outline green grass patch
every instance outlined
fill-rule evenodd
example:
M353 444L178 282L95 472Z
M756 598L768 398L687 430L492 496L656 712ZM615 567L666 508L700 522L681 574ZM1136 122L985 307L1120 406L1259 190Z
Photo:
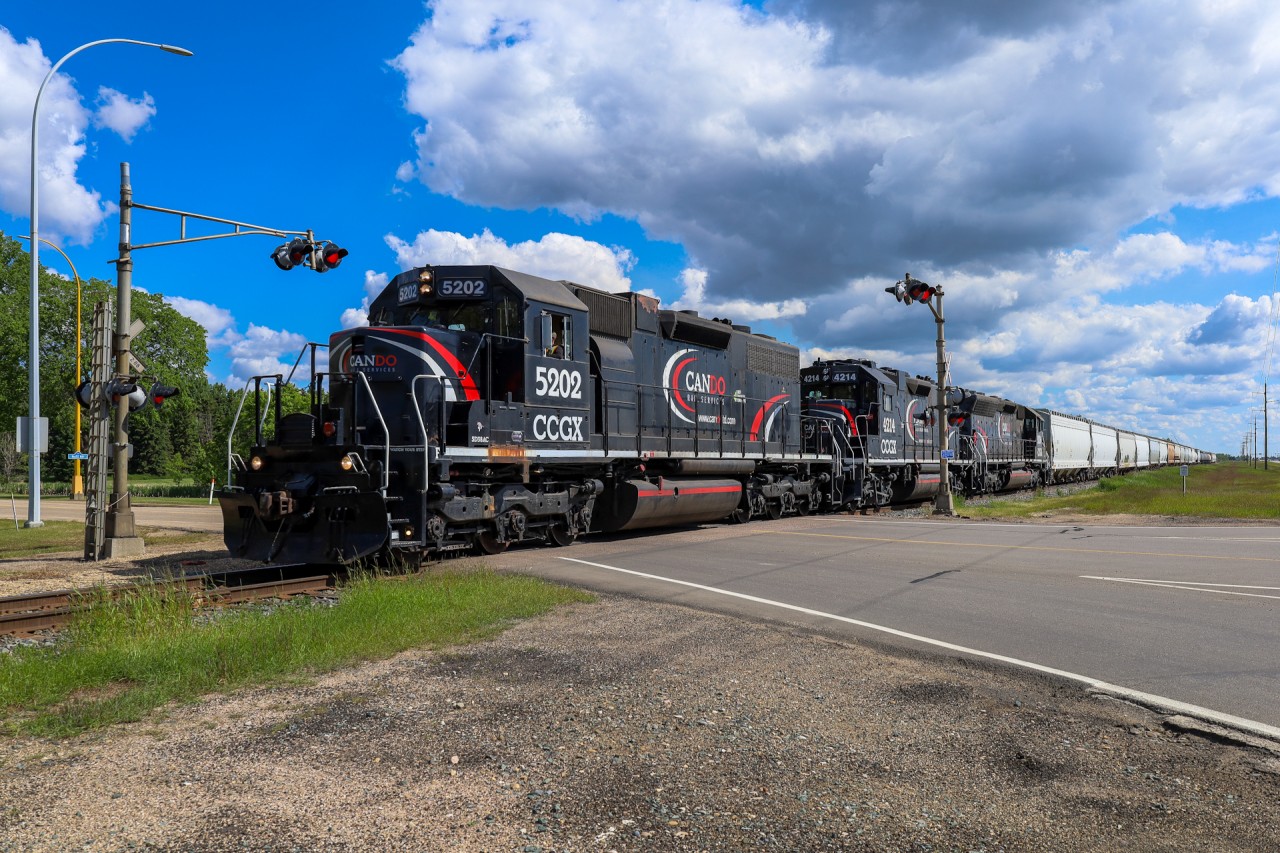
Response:
M1105 479L1093 488L1067 495L1058 495L1055 486L1046 487L1032 500L994 501L982 506L964 505L964 515L977 518L1029 517L1058 512L1074 512L1093 515L1131 514L1197 518L1231 518L1261 520L1280 520L1280 465L1268 471L1243 462L1227 462L1211 465L1190 466L1185 495L1178 465Z
M408 577L358 579L344 590L336 606L322 606L305 599L270 610L238 609L210 617L198 615L185 591L161 585L120 601L99 600L50 648L22 648L0 658L0 729L8 733L63 737L121 722L135 721L165 702L191 700L208 693L305 678L364 660L382 659L413 647L437 648L473 641L496 633L513 620L539 615L563 603L593 600L589 594L522 576L455 571Z
M21 527L25 519L19 520L16 530L11 518L0 522L0 559L27 557L44 554L82 551L84 542L84 526L83 522L59 521L45 521L42 527L31 528Z

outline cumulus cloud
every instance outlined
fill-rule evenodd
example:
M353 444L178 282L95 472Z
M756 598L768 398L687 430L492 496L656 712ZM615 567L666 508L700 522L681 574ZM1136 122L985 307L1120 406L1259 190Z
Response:
M228 348L232 371L232 375L228 382L231 387L242 387L248 378L257 375L281 374L288 378L298 354L309 340L304 335L283 330L277 330L251 323L246 332ZM294 375L294 382L309 380L309 364L305 358Z
M641 1L566 0L532 7L518 0L440 0L394 65L407 77L406 105L426 122L416 135L418 177L432 189L472 203L520 209L550 207L587 219L608 211L636 219L654 236L681 242L706 276L709 297L773 300L780 280L799 298L834 290L850 277L881 276L922 263L974 271L1079 245L1105 245L1136 223L1181 204L1218 205L1280 192L1280 60L1268 40L1280 33L1280 13L1267 6L1188 0L1170 9L1141 1L1066 4L804 1L767 3L765 12L728 0L664 3L661 15Z
M613 292L629 291L631 283L627 273L635 263L634 255L625 247L610 247L576 236L559 233L548 233L539 240L509 244L486 229L480 234L468 237L455 232L431 230L418 233L411 243L391 233L385 237L386 244L393 250L401 270L424 265L454 264L458 265L493 264L557 280L569 280Z
M99 224L117 208L78 182L76 171L86 152L85 134L90 118L69 78L60 73L50 80L41 95L38 162L40 174L40 221L42 234L55 242L69 241L87 246ZM52 63L44 56L40 43L32 39L19 43L9 31L0 26L0 208L16 216L30 216L31 111L35 96Z
M99 88L97 106L93 119L95 127L106 127L119 135L127 142L131 142L136 134L157 113L154 101L150 94L145 93L141 99L133 99L116 90L104 86Z
M211 347L228 346L240 338L235 329L235 320L230 311L208 302L177 296L168 296L164 299L180 313L200 324L205 330L207 346Z
M340 316L341 327L345 329L368 325L368 313L371 303L382 291L386 286L389 280L389 275L368 270L365 272L364 289L365 294L359 307L345 309Z
M681 272L680 281L684 291L671 307L678 310L696 310L701 314L721 316L740 322L798 317L806 311L806 303L801 299L790 299L779 302L760 303L742 299L731 299L715 301L708 300L705 293L707 274L704 270L688 269Z

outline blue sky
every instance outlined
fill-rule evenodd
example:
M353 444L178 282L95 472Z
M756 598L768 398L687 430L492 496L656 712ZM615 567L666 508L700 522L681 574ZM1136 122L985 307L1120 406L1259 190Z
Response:
M251 17L238 4L73 3L8 5L0 14L0 231L28 233L31 99L52 62L85 42L116 37L177 44L196 52L189 59L134 45L99 45L69 60L41 100L41 235L59 242L84 274L110 276L118 233L119 163L130 162L135 201L289 230L310 228L352 253L334 272L278 271L268 257L278 240L253 236L137 252L134 285L164 294L208 329L211 379L241 385L250 374L288 369L302 343L354 323L386 277L417 263L493 263L613 289L648 290L670 304L744 322L798 344L807 357L857 355L924 374L933 372L933 322L924 306L902 307L882 291L905 272L945 287L948 342L958 383L1220 451L1236 452L1251 424L1274 344L1280 169L1280 13L1261 3L1152 2L1015 3L678 0L547 0L386 0L357 8L345 3L269 4ZM177 238L177 218L137 211L134 243ZM46 249L41 261L60 270L62 261Z

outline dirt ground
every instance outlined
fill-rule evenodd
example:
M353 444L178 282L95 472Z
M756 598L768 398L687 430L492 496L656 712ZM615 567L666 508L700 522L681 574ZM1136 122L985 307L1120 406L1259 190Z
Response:
M1142 709L1087 694L1076 686L950 656L907 653L868 643L837 642L783 623L757 623L665 604L606 596L515 625L490 641L438 653L417 651L318 678L309 684L253 690L165 709L145 721L66 741L0 738L0 850L237 850L880 850L959 851L1042 850L1276 850L1280 811L1280 752L1199 735ZM150 570L218 557L216 545L187 545L168 555L149 545ZM51 581L11 561L0 564L0 596L18 585ZM91 570L124 577L141 569L124 563ZM49 574L61 564L39 560Z

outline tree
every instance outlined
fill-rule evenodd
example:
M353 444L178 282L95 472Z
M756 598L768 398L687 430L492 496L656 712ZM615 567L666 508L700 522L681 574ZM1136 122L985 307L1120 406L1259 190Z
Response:
M166 403L162 412L148 409L132 414L129 427L136 433L135 454L146 473L170 474L178 460L200 455L196 403L208 381L204 373L208 357L203 328L165 302L161 292L132 291L132 315L147 325L130 346L133 353L147 368L144 386L156 379L182 389L183 394ZM41 415L49 419L49 451L42 464L43 481L70 480L73 466L67 455L74 447L74 388L81 377L76 377L76 283L43 268L40 277L40 381ZM0 373L0 425L29 414L27 364L30 258L24 243L0 234L0 364L13 367ZM83 376L87 376L91 359L93 305L101 300L115 304L115 286L101 279L91 278L83 283ZM82 442L87 443L90 424L84 420Z

